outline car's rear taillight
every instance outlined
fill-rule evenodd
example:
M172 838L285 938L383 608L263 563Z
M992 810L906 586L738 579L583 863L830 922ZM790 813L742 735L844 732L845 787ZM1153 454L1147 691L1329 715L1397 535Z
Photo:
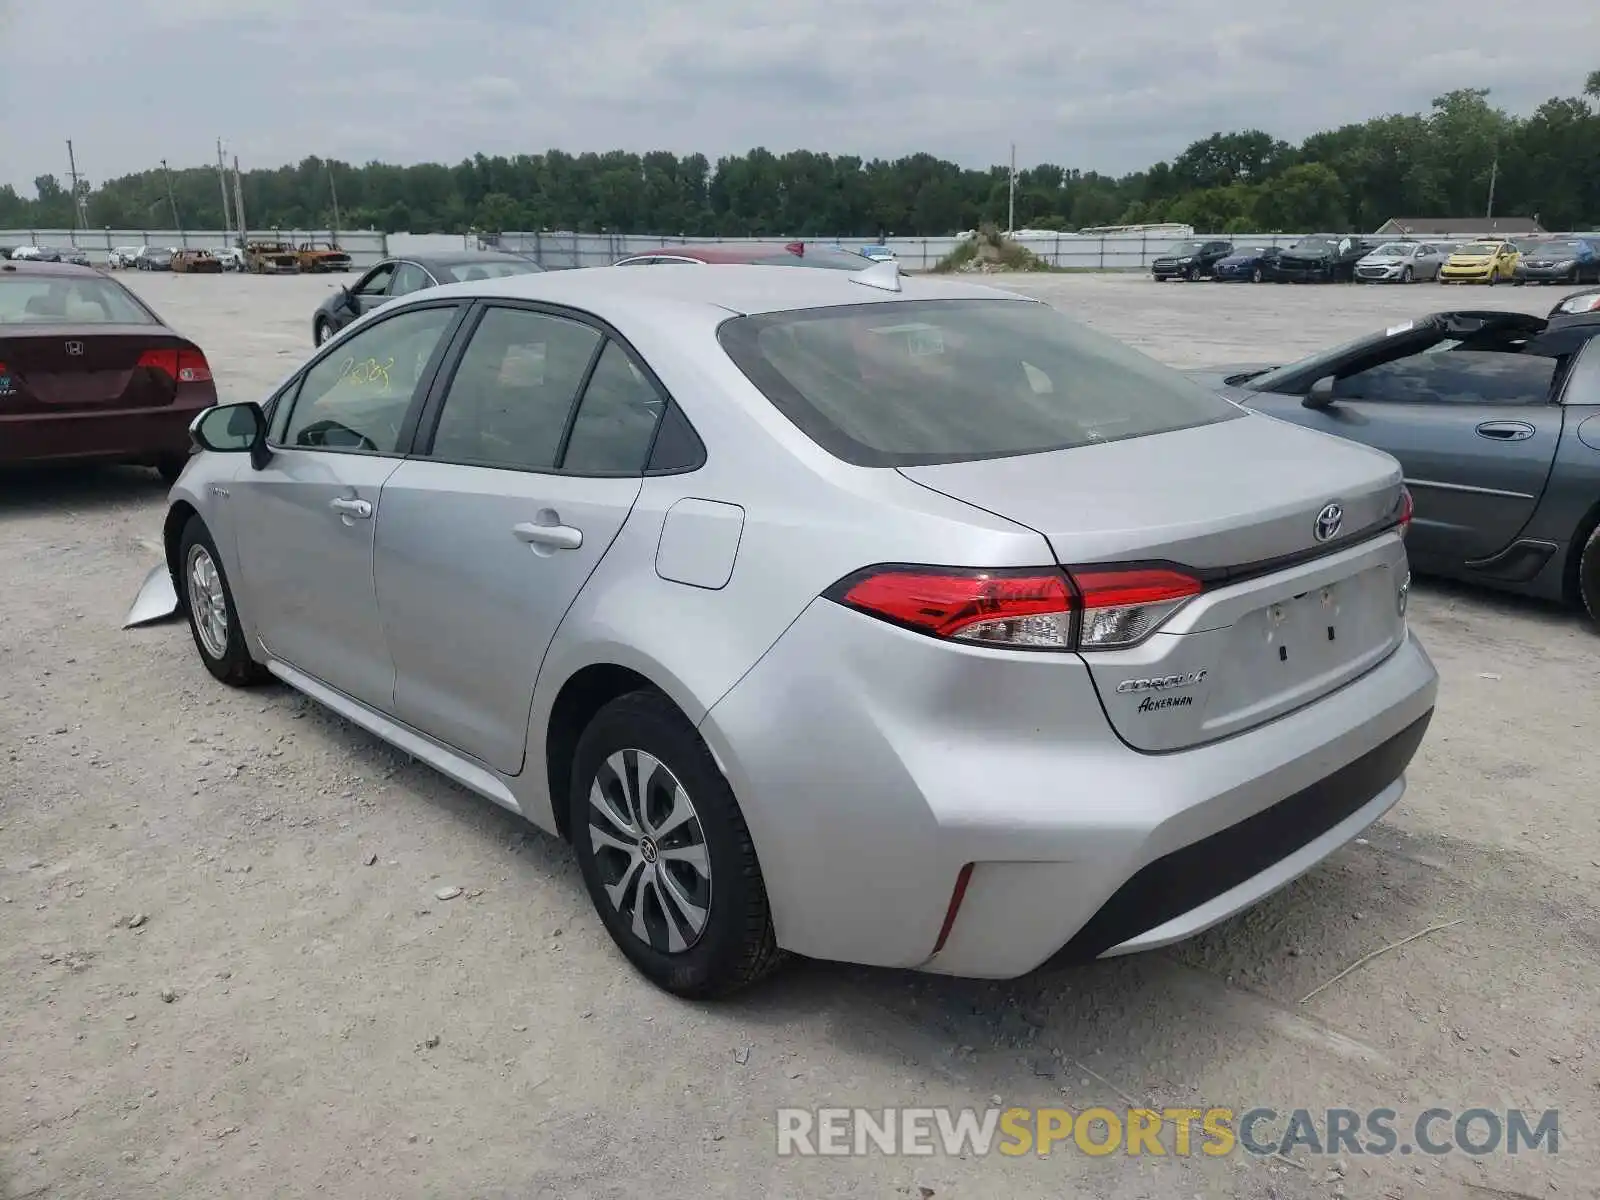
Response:
M825 594L828 598L878 618L937 637L999 648L1067 651L1123 648L1141 641L1202 590L1201 581L1178 570L1163 567L1093 568L1069 572L1058 568L983 570L960 568L888 565L865 569L842 580Z
M157 370L167 375L179 384L211 381L213 376L207 360L202 352L194 349L161 348L144 351L137 362L137 366Z
M886 566L870 568L842 580L827 593L829 598L879 618L939 637L998 647L1070 650L1073 598L1065 574L1056 569L986 571L954 568Z
M1414 508L1413 498L1408 488L1402 485L1401 492L1399 514L1397 520L1397 530L1402 539L1406 537L1413 518Z
M1075 570L1071 574L1081 596L1084 611L1079 638L1079 648L1084 650L1121 648L1137 643L1161 625L1204 588L1199 579L1170 568L1153 567L1128 569L1102 568Z

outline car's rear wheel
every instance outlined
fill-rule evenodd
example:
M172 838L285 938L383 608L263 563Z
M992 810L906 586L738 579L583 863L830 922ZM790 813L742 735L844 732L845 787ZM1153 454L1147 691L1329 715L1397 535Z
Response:
M599 710L578 741L573 762L569 828L586 888L608 932L631 963L657 986L686 998L709 998L733 992L765 977L782 962L754 844L731 789L699 735L677 708L657 691L639 691L616 699Z
M194 642L204 665L215 678L232 686L242 687L263 682L270 677L265 668L250 656L221 559L211 535L199 516L189 518L180 542L181 593Z
M1590 534L1580 556L1578 568L1578 589L1581 602L1590 619L1600 628L1600 527Z

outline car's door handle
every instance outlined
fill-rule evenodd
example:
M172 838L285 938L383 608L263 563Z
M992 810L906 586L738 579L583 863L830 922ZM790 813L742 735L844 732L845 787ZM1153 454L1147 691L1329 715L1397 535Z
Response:
M360 519L370 519L373 514L373 508L370 502L360 499L340 498L330 501L330 508L344 517Z
M582 546L583 536L580 530L574 527L562 525L545 525L533 523L520 523L513 527L512 531L519 540L529 544L559 549L576 549Z
M1496 441L1517 441L1526 440L1534 436L1536 430L1534 426L1526 422L1501 420L1481 423L1476 428L1477 436Z

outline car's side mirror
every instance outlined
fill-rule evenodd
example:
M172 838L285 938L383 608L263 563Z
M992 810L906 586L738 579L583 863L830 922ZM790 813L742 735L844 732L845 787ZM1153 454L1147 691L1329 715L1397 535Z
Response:
M1304 407L1311 409L1324 409L1332 405L1334 401L1334 376L1325 376L1314 383L1302 402Z
M354 310L357 306L357 302L354 294L348 285L341 285L340 289L341 297L341 302L347 309Z
M254 402L216 406L202 412L191 425L190 432L194 441L202 450L218 453L249 453L256 469L261 469L265 464L268 454L265 441L267 425L266 417L260 405Z

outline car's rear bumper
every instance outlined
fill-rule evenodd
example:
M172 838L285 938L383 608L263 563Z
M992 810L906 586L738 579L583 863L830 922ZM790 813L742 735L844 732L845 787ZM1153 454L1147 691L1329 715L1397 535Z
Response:
M189 454L192 444L188 429L197 414L216 402L214 397L202 404L183 403L156 409L39 414L34 412L9 414L0 411L0 464L54 461L107 461L153 464L160 460Z
M1134 752L1113 735L1081 659L953 647L818 600L707 716L701 728L740 800L760 857L780 945L816 957L980 977L1021 975L1062 952L1090 957L1147 948L1189 936L1254 902L1312 867L1393 805L1435 702L1437 672L1412 636L1378 666L1342 689L1253 731L1169 755ZM942 950L933 952L964 865L974 864L965 895Z

